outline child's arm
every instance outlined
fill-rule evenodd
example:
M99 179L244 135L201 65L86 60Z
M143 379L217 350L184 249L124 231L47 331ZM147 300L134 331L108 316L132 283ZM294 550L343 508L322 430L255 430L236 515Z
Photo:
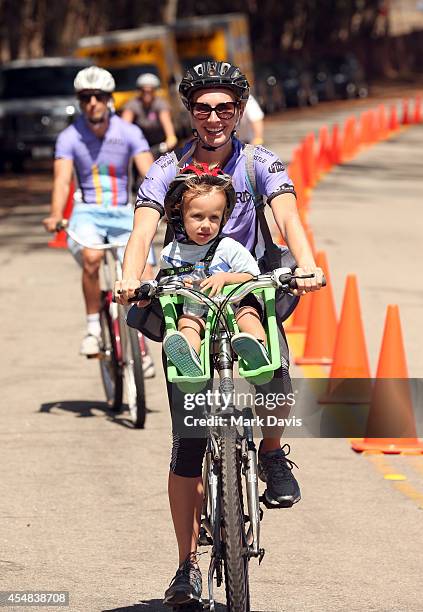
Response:
M213 297L215 295L219 294L225 285L238 284L245 282L254 278L252 274L247 273L227 272L219 272L215 274L202 281L200 286L202 290L210 289L209 297Z

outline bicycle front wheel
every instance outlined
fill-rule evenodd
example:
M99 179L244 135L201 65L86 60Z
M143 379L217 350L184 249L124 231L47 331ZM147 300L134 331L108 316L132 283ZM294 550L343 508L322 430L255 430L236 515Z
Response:
M230 427L225 430L221 438L222 506L222 515L224 526L224 560L226 593L228 610L232 612L250 612L248 574L248 548L245 535L244 516L242 498L242 490L240 474L240 461L239 452L236 445L237 433L235 428Z
M126 327L127 341L124 370L125 385L127 396L127 400L132 422L135 428L144 428L146 416L145 388L142 364L142 358L140 348L138 332L134 328Z
M114 411L118 411L122 408L123 394L123 381L122 372L119 361L118 349L115 336L114 323L107 305L103 305L100 314L101 336L100 370L107 403Z

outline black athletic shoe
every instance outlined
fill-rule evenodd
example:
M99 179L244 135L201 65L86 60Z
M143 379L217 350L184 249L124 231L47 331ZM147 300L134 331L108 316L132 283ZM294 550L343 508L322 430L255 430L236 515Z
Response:
M191 553L178 569L167 590L166 590L163 603L168 606L172 606L177 610L185 609L187 605L189 610L201 609L198 604L201 604L202 580L201 572L196 562L196 553Z
M289 507L301 500L301 495L298 483L292 473L292 466L298 467L294 462L286 458L290 451L290 447L287 443L280 449L264 453L260 453L261 443L260 444L258 458L258 473L261 480L266 482L267 486L265 496L268 502L273 505L283 507Z

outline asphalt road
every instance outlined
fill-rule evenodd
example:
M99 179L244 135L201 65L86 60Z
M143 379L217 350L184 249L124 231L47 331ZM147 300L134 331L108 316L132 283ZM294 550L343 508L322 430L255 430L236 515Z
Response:
M113 417L104 403L97 362L83 360L77 353L83 329L84 316L79 287L79 272L67 252L48 249L40 221L47 211L49 176L44 172L28 172L23 176L6 175L0 178L2 218L0 256L2 274L0 312L2 321L0 443L0 590L69 590L71 612L165 611L160 599L177 566L176 546L169 516L166 488L170 446L170 423L162 373L146 384L150 410L145 431L132 430L126 413ZM251 562L252 609L256 612L348 611L421 612L423 595L421 576L422 559L423 457L354 455L345 439L297 439L293 444L292 457L301 467L296 473L302 486L303 500L291 510L265 511L261 532L266 555L261 566ZM422 298L420 263L422 224L421 149L423 126L408 128L385 143L369 149L347 165L337 169L320 184L313 194L311 220L317 244L327 252L339 310L346 273L357 272L372 372L376 366L386 304L399 303L410 374L419 378L423 367L421 314ZM328 105L313 111L270 120L267 127L267 144L288 160L294 144L310 129L348 113L339 106ZM388 474L400 474L404 480L386 480ZM208 554L201 558L201 566L206 571ZM152 346L159 363L159 346ZM218 600L225 601L222 588Z

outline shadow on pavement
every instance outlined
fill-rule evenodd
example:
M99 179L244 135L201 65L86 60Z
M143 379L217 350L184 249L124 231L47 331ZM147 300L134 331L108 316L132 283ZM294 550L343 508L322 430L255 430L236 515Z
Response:
M133 425L129 418L124 417L121 413L127 411L127 407L125 404L122 410L118 413L112 410L106 402L81 400L63 401L59 401L40 404L39 413L50 414L57 414L56 410L74 413L77 418L95 417L99 417L98 411L103 413L107 420L123 427L134 429Z
M128 606L119 608L109 609L102 610L102 612L143 612L147 611L156 612L170 612L171 608L162 604L162 600L156 599L151 599L149 600L144 600L139 603L132 606ZM217 603L215 605L215 612L226 612L227 607L221 604ZM188 605L183 608L179 608L181 612L187 611L188 612L190 608Z

